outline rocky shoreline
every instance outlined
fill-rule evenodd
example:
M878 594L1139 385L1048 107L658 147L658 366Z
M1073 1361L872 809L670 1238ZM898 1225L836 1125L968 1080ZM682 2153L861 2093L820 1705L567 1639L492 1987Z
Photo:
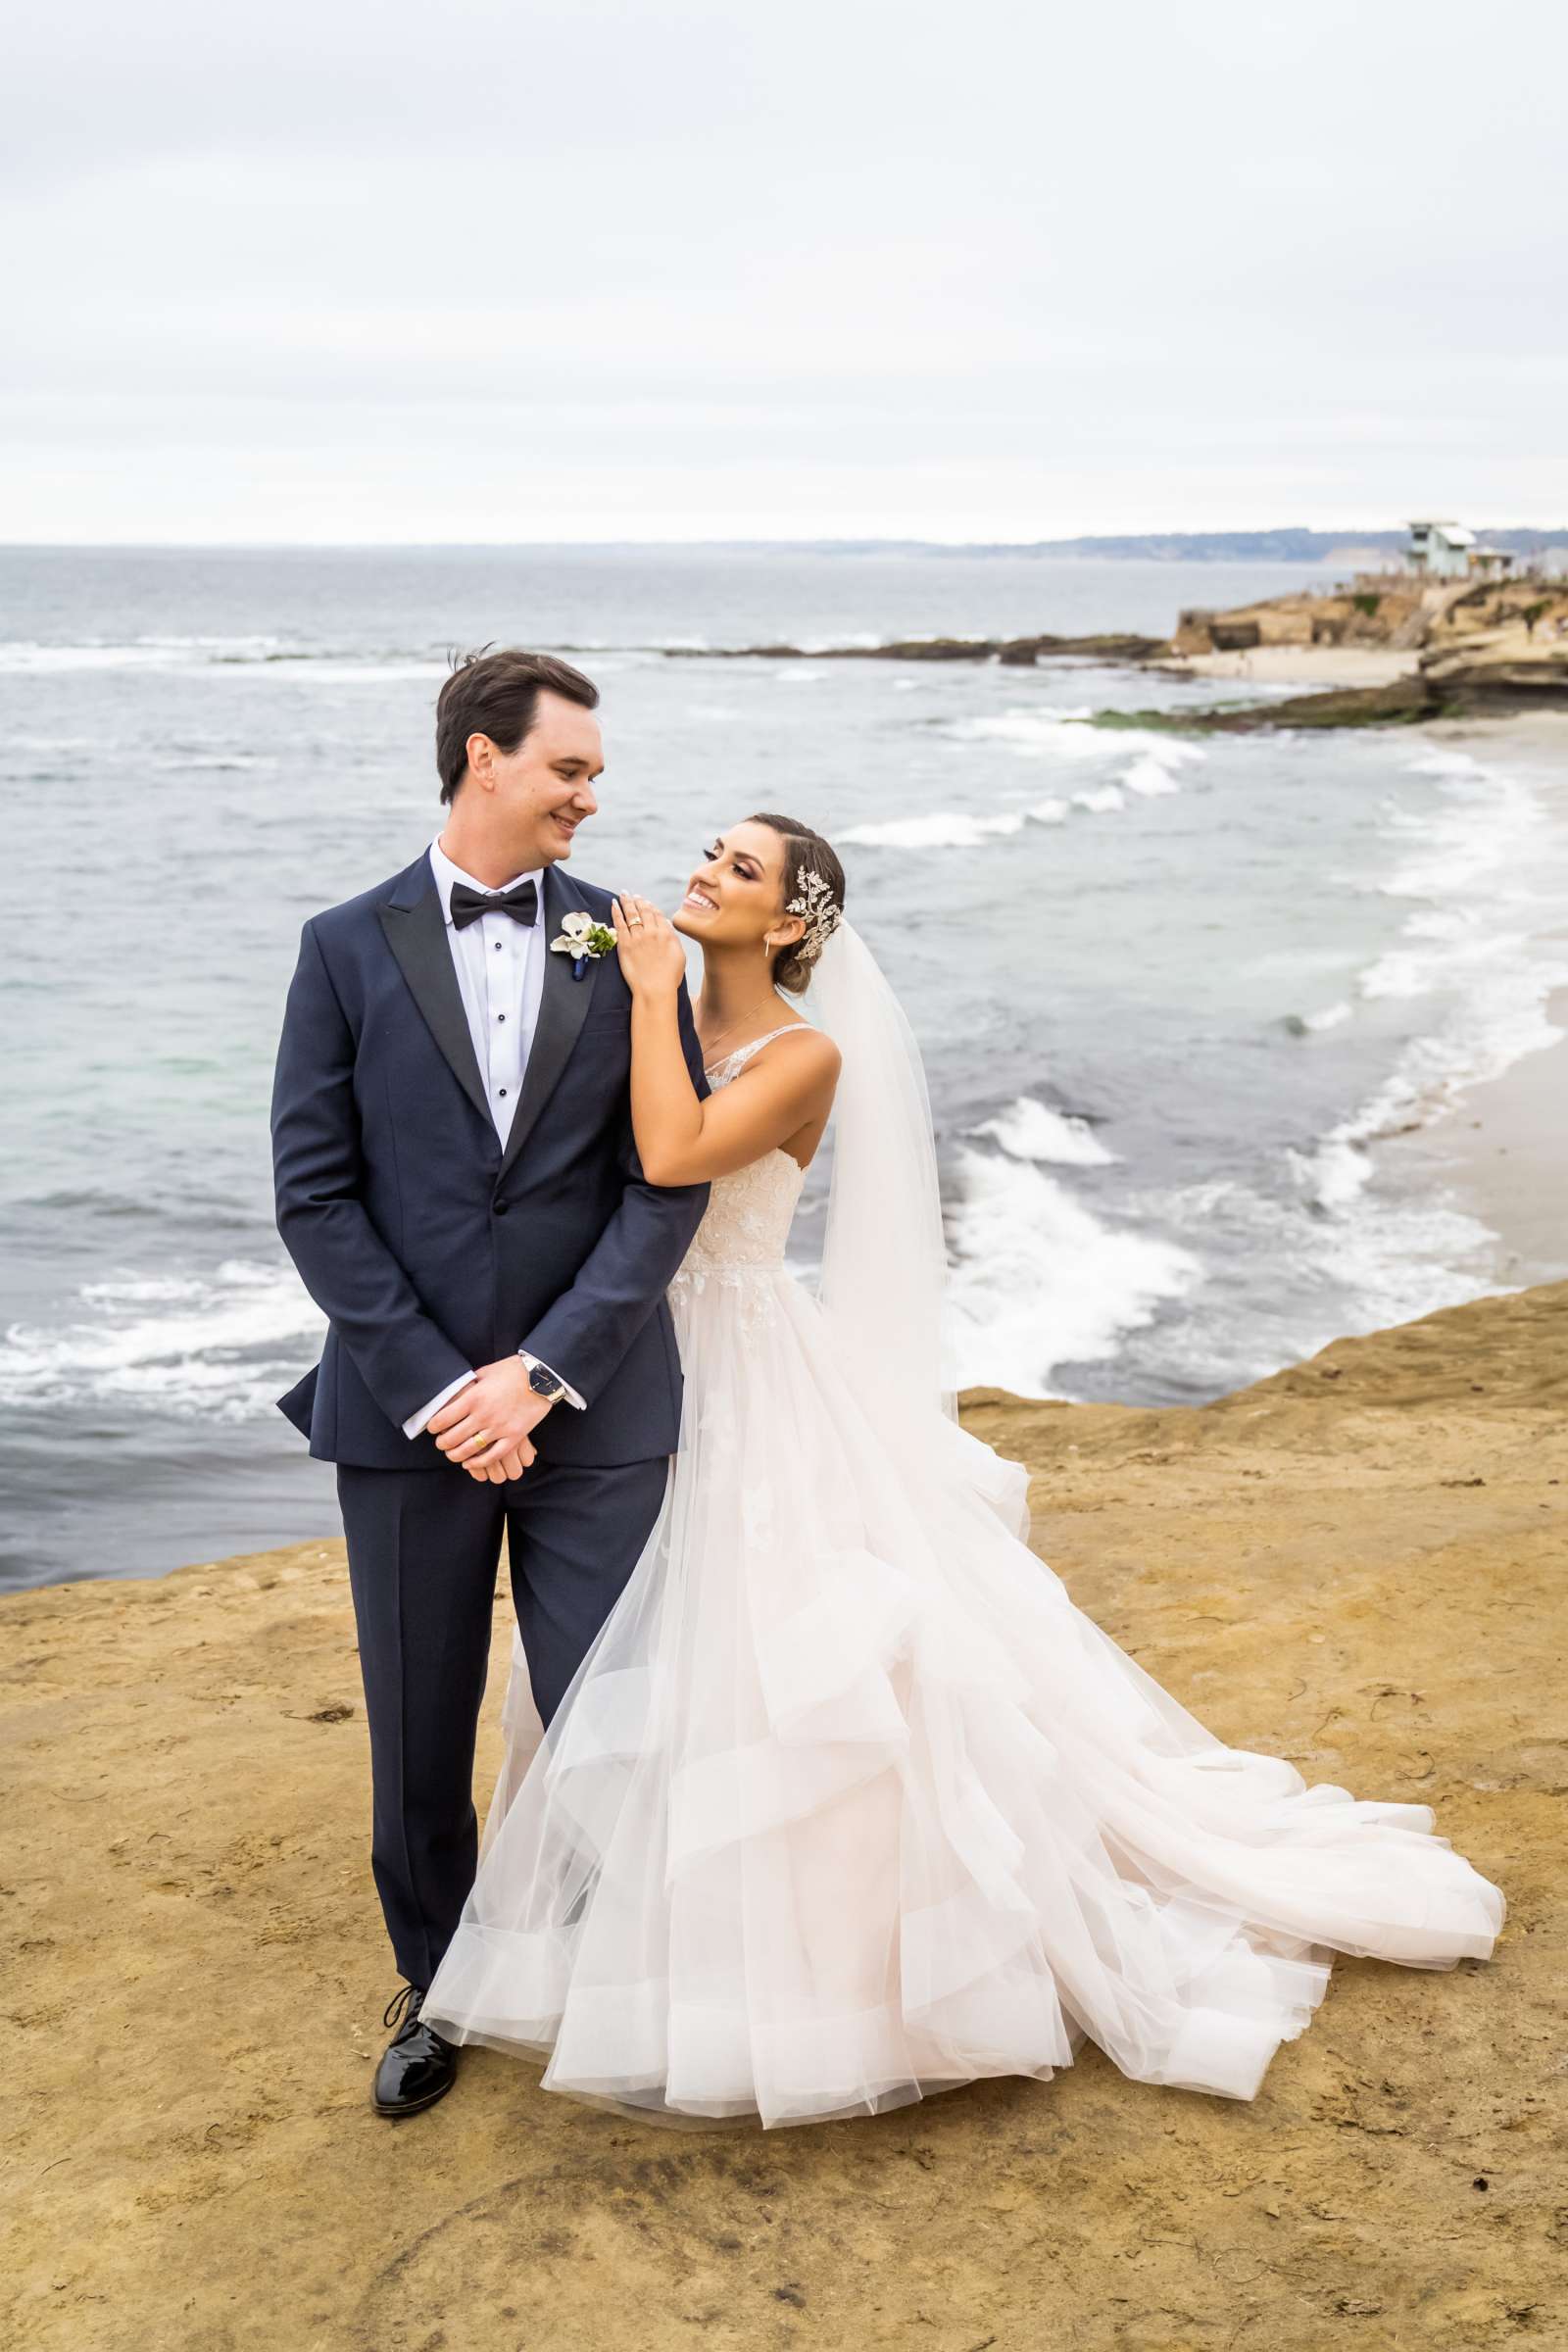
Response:
M964 1396L965 1423L1031 1471L1035 1544L1085 1609L1218 1735L1363 1795L1431 1804L1438 1829L1509 1897L1494 1958L1430 1973L1342 1957L1310 2030L1280 2052L1251 2104L1131 2083L1091 2047L1048 2083L1004 2078L868 2121L778 2132L659 2129L540 2093L534 2068L477 2049L450 2099L397 2128L370 2114L367 2090L393 1979L369 1878L368 1752L342 1547L335 1540L182 1569L157 1580L83 1582L0 1597L8 1815L11 2256L0 2284L7 2338L35 2352L270 2352L298 2341L330 2352L515 2352L524 2341L574 2352L737 2352L803 2341L881 2352L1051 2342L1067 2352L1246 2341L1276 2351L1481 2352L1546 2337L1562 2234L1551 2125L1568 1907L1558 1857L1568 1723L1551 1641L1568 1521L1568 1281L1483 1298L1354 1339L1200 1409L1033 1403L991 1389ZM501 1594L475 1784L483 1802L496 1773L511 1604Z
M952 636L821 648L777 643L719 648L660 648L670 659L743 659L995 663L1019 669L1059 661L1122 663L1186 680L1201 674L1192 662L1218 655L1249 658L1290 648L1318 661L1380 650L1399 657L1399 675L1371 686L1334 680L1321 691L1270 703L1237 700L1187 710L1097 713L1098 723L1198 733L1396 725L1457 717L1512 716L1543 709L1568 709L1568 582L1533 578L1435 585L1400 573L1321 591L1300 591L1223 612L1186 611L1169 640L1122 632L976 639Z
M1568 709L1568 582L1529 577L1472 582L1426 582L1402 575L1364 577L1327 593L1300 592L1223 612L1185 612L1168 650L1176 659L1288 648L1329 651L1380 649L1408 656L1410 667L1397 681L1380 687L1343 688L1279 704L1261 715L1226 707L1188 714L1185 725L1234 732L1251 725L1303 726L1396 724L1452 717L1510 716L1544 708Z
M1098 711L1090 723L1108 728L1126 727L1185 734L1274 732L1287 728L1337 728L1414 723L1473 713L1429 689L1419 677L1412 675L1379 686L1343 685L1268 703L1241 702L1189 710L1149 709Z
M780 643L728 648L666 647L662 649L669 659L808 659L814 661L997 662L1006 666L1032 666L1042 660L1087 658L1114 662L1144 662L1169 652L1168 641L1131 633L1106 632L1074 637L1048 634L1010 639L971 639L945 637L810 649Z

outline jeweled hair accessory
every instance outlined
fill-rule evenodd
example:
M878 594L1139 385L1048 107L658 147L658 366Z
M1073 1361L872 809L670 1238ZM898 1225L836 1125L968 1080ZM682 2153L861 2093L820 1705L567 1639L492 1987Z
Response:
M802 873L800 894L787 903L785 912L800 915L805 919L805 931L797 948L802 959L808 965L814 963L843 917L843 909L832 900L830 884L821 873L813 870Z

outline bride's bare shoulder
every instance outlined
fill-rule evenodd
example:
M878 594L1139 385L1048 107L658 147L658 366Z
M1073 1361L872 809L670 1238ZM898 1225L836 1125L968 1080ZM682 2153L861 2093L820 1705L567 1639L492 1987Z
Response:
M834 1040L803 1017L784 1025L764 1042L753 1059L754 1067L788 1053L798 1060L803 1072L836 1078L842 1061L841 1052Z

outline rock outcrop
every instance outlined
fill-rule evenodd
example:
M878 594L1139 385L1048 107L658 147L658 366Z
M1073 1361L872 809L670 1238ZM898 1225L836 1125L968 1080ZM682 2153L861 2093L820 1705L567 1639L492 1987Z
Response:
M1115 662L1138 662L1155 659L1170 650L1166 640L1126 632L1102 632L1074 637L1047 634L1009 639L966 639L952 637L899 641L870 646L851 645L813 649L779 643L726 648L670 647L662 649L670 659L762 658L771 660L973 662L998 660L1005 665L1028 666L1043 659L1082 658Z
M1252 731L1259 727L1368 724L1412 718L1509 712L1568 703L1568 581L1522 578L1479 583L1365 582L1331 594L1302 592L1225 612L1184 612L1169 650L1179 656L1244 652L1266 647L1382 647L1414 655L1413 676L1394 686L1298 697L1250 711L1226 707L1188 714L1174 723L1213 731Z
M1423 630L1443 600L1444 590L1413 580L1397 580L1336 589L1332 592L1300 591L1225 611L1192 609L1182 612L1169 650L1181 656L1245 651L1259 647L1384 647L1410 642L1411 629Z
M1424 642L1418 665L1422 679L1446 708L1474 711L1512 711L1568 703L1568 584L1518 580L1481 584L1453 599L1436 618Z
M1105 710L1096 713L1094 723L1106 728L1135 728L1182 734L1251 734L1283 729L1322 729L1412 723L1455 714L1463 706L1449 701L1416 672L1384 685L1368 687L1346 686L1273 701L1225 704L1196 709L1146 709L1134 710Z

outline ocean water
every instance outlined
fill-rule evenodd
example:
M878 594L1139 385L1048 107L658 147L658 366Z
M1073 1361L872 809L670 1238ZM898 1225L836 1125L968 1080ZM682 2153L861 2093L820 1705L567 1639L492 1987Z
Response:
M404 866L438 830L430 711L450 648L499 640L567 650L601 682L608 766L573 869L672 902L710 831L760 806L796 812L836 839L849 871L851 910L903 993L926 1052L942 1155L960 1377L1036 1395L1196 1403L1310 1352L1330 1339L1498 1287L1496 1239L1454 1200L1394 1189L1368 1146L1547 1041L1544 997L1568 972L1547 935L1568 875L1544 776L1518 751L1442 746L1417 732L1192 741L1086 726L1089 711L1207 699L1210 689L1075 662L1037 669L717 658L702 649L772 640L820 648L914 635L1170 628L1180 606L1268 594L1313 576L1299 567L1108 564L772 550L0 551L0 777L5 844L0 1129L0 1582L141 1574L336 1529L331 1470L310 1462L272 1401L314 1359L319 1327L271 1225L268 1103L279 1014L304 917ZM814 1168L796 1235L808 1264L826 1178Z

